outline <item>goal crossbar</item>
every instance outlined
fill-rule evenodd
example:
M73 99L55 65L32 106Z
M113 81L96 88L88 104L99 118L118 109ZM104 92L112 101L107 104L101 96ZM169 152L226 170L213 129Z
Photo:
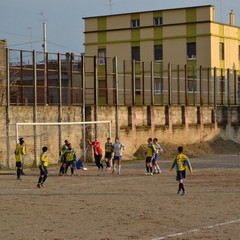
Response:
M103 123L107 123L109 127L109 138L111 135L111 121L91 121L87 122L48 122L42 123L44 122L32 123L16 123L16 143L18 143L19 136L19 132L18 127L21 126L30 126L49 125L79 125L94 124Z

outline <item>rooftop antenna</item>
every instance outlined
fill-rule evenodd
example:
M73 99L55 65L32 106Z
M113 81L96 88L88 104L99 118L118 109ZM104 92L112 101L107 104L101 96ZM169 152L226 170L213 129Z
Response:
M109 0L110 14L111 16L112 14L112 7L113 5L112 0Z
M222 24L222 0L216 0L219 1L220 13L220 21Z

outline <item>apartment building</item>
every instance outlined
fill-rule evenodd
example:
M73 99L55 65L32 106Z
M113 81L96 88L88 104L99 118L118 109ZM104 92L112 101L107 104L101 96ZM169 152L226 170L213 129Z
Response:
M171 62L172 64L181 65L188 64L198 66L240 69L240 27L234 26L234 11L230 13L229 24L219 23L215 21L215 13L214 6L210 5L184 8L159 10L131 13L91 17L85 17L85 55L96 55L100 57L106 56L111 57L117 56L118 58L127 60L134 59L137 61L162 61L166 63Z
M132 72L133 75L122 86L123 90L136 88L128 95L143 95L143 93L152 91L155 99L160 103L166 103L167 94L175 97L175 102L182 103L184 96L188 95L192 99L192 103L199 102L202 87L208 95L204 98L213 99L207 102L214 102L213 98L218 98L220 104L225 104L227 98L231 98L233 103L236 105L237 92L240 87L240 27L235 26L233 10L229 14L229 24L220 23L215 21L215 11L214 6L210 5L192 7L149 11L102 16L85 17L85 56L98 56L99 73L106 64L106 57L118 57L118 71ZM171 67L176 73L171 73L172 83L167 82L169 77L168 67L168 63L172 63ZM129 61L134 60L134 70L130 63L122 63L123 60ZM124 77L119 80L119 84L125 80L125 73L123 73ZM110 80L106 80L105 86L111 84ZM182 100L177 101L177 91ZM149 63L153 63L153 69L152 70ZM202 74L200 66L205 69ZM141 62L145 63L144 68ZM227 69L231 69L228 74ZM217 83L213 83L215 78ZM217 97L213 96L219 93ZM140 97L144 99L145 95ZM201 81L202 77L206 78ZM214 74L214 67L216 70Z

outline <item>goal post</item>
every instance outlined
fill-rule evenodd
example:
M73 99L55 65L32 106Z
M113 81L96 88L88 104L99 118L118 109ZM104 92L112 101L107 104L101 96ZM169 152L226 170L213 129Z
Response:
M57 162L59 159L59 152L64 139L69 139L75 149L76 145L77 146L81 145L83 149L86 149L87 139L93 139L98 138L102 141L105 141L107 137L111 137L111 121L89 121L87 122L49 122L27 123L20 122L16 123L15 131L16 143L17 144L19 140L19 137L27 138L26 144L27 146L27 156L33 159L33 163L34 167L37 163L39 158L39 153L44 144L50 146L51 157ZM32 129L28 127L34 127Z

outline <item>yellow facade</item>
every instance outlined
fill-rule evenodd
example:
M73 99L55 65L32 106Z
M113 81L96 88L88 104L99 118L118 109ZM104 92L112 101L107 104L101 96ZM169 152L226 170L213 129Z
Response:
M131 47L140 47L140 61L154 61L154 45L162 45L163 53L162 61L166 63L170 62L175 65L184 65L189 63L189 61L197 67L200 66L213 68L214 67L221 67L239 69L239 56L238 56L240 41L240 28L236 26L219 23L215 22L215 18L214 6L213 5L184 8L152 11L95 17L90 17L84 18L85 22L85 55L98 55L98 49L102 48L106 48L106 56L111 57L117 56L120 60L132 60L131 51ZM187 43L196 43L196 55L192 55L194 59L187 58ZM224 43L224 52L225 58L221 61L219 46L220 42ZM154 26L154 18L161 18L161 22L158 26ZM132 24L139 24L139 26L132 26ZM131 23L139 19L139 22Z

